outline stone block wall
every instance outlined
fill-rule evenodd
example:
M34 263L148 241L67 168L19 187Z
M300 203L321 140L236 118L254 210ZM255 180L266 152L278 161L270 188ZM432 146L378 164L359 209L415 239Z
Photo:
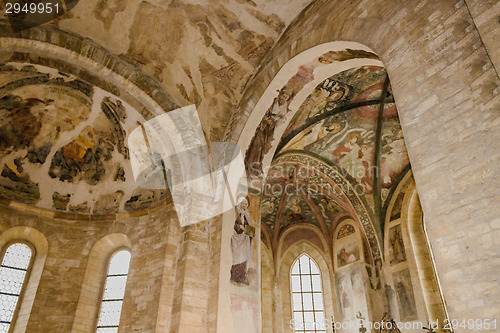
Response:
M106 277L107 265L96 265L88 259L93 247L100 239L116 235L130 242L131 260L120 323L119 332L204 332L206 328L206 319L208 296L207 284L208 250L207 224L202 223L192 227L181 229L171 205L167 205L145 216L111 220L70 220L39 216L0 205L0 230L2 234L14 227L29 227L39 231L47 240L47 255L35 295L24 295L23 301L34 299L31 313L27 317L26 332L93 332L97 323L95 313L100 306L101 298L88 295L100 295L105 281L85 281L87 270L101 270L101 276ZM101 246L102 251L117 242L107 239ZM89 289L82 291L84 282Z

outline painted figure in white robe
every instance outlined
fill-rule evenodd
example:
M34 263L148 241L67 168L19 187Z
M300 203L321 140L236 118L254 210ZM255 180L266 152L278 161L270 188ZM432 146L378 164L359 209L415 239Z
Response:
M254 230L252 221L248 209L248 201L244 196L238 197L237 208L237 215L235 221L233 234L231 238L231 245L233 261L231 269L231 281L237 283L249 284L247 274L252 259Z

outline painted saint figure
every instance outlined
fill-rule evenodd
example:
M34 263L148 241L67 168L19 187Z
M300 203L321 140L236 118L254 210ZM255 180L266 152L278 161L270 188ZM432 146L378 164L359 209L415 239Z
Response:
M334 150L333 155L338 158L339 162L339 166L350 174L359 184L365 175L365 168L363 162L359 157L361 153L361 148L359 144L360 135L356 133L351 133L347 138L346 142L342 144L336 149Z
M231 246L233 261L230 280L236 283L242 283L248 285L249 281L247 275L249 267L251 262L253 249L253 240L255 231L248 209L248 202L245 196L239 196L237 203L237 213L235 221L233 234L231 238Z
M348 253L344 247L343 247L338 254L338 262L340 267L344 266L350 263L352 263L358 260L359 259L357 246L355 248L353 253Z
M391 260L391 264L396 264L402 262L406 260L405 250L404 248L402 236L400 231L400 227L399 225L390 230L393 231L393 232L390 238L390 243L392 251L393 256Z

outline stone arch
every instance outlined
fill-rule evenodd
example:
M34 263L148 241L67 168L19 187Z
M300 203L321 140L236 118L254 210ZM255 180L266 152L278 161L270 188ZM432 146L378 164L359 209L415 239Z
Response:
M294 239L293 236L301 237L298 240L299 241L302 239L307 238L309 243L314 246L320 251L325 254L328 258L331 256L331 251L329 248L329 243L318 227L310 224L296 224L287 227L280 236L278 242L277 250L275 254L276 258L280 258L285 255L285 253L292 248L297 240L298 239ZM304 237L304 231L309 233ZM279 272L279 267L276 267L276 271ZM278 265L280 260L275 260ZM289 240L290 239L291 244L287 244Z
M491 261L498 257L498 247L493 239L491 226L496 220L495 212L484 208L492 202L491 192L498 188L498 178L491 168L491 158L498 155L494 149L498 131L498 101L495 97L495 89L498 85L498 75L471 17L470 7L464 2L448 0L436 2L422 2L417 6L412 2L399 2L390 8L381 0L372 0L368 6L365 2L343 0L337 1L320 0L310 4L289 27L275 46L265 57L259 70L247 85L245 93L226 133L226 139L237 142L241 136L246 122L264 92L283 65L298 54L323 43L342 40L359 42L369 47L380 56L389 74L409 155L429 229L429 237L436 250L437 269L443 279L443 292L447 297L451 317L470 316L494 311L499 308L494 301L498 291L482 298L485 303L464 306L460 290L473 287L478 280L493 284L495 273L492 267L486 268L487 275L469 266L470 256L450 255L450 246ZM444 274L450 260L458 262L454 274ZM466 236L453 239L451 243L449 229ZM476 228L474 235L466 235L465 228ZM469 185L474 186L475 191L463 191ZM480 239L481 243L472 249L470 245ZM466 161L477 160L472 168ZM482 111L477 113L478 104Z
M439 279L434 264L434 258L425 227L424 218L415 184L413 181L409 186L403 204L403 208L402 212L403 222L407 224L406 230L407 230L418 276L429 320L435 322L437 319L441 324L448 317L446 306L439 283Z
M243 120L243 124L234 130L226 139L237 141L242 150L246 151L247 165L250 176L254 176L252 161L247 160L252 155L252 142L259 134L260 127L265 121L267 113L276 105L282 91L293 78L304 76L304 69L311 77L292 95L290 103L286 105L287 111L279 121L266 140L274 143L268 150L267 144L258 144L264 151L259 162L263 172L251 180L250 187L258 191L262 185L262 181L266 176L267 170L270 166L277 148L277 142L283 134L288 124L302 103L317 85L326 78L334 74L357 66L370 65L385 66L376 54L367 46L357 42L350 42L340 39L336 41L325 41L295 54L276 66L272 76L267 77L264 93L254 86L253 101L242 99L243 103L249 102L247 106L241 104L239 110L248 108L244 115L233 119ZM382 233L381 229L376 229L369 215L361 202L360 197L355 194L349 197L358 216L368 242L373 262L381 262L381 245ZM342 183L343 188L353 189L348 182L339 173L335 173L335 167L329 166L330 171L328 175L336 174L331 178L338 184ZM323 64L320 59L331 52L342 59ZM279 156L278 160L287 157ZM255 178L262 178L255 182ZM229 132L233 129L230 125ZM324 163L318 162L321 166Z
M312 244L306 240L301 240L292 245L281 257L276 260L279 261L278 268L276 275L277 279L277 286L281 300L282 314L277 313L277 317L283 318L282 326L277 328L284 332L290 332L290 324L292 309L290 285L290 273L294 263L302 254L306 254L316 263L320 270L322 279L323 294L325 314L325 318L331 318L334 314L336 306L335 301L335 293L333 285L334 275L332 266L329 262L327 254L322 251L316 245Z
M106 277L108 264L111 256L119 250L123 249L132 250L132 243L126 235L119 233L113 233L105 236L95 243L90 251L88 259L76 312L71 331L75 333L90 333L94 331L96 323L98 311L100 306L100 298Z
M385 223L385 270L388 275L387 281L392 281L395 273L405 269L409 270L418 314L418 320L443 323L447 316L444 300L441 292L434 265L432 252L423 220L423 214L415 184L410 170L405 176L396 189L388 207ZM390 230L397 227L401 232L406 257L403 263L392 264L392 257L389 253L390 247ZM391 210L395 209L396 205L401 205L401 217L391 220ZM403 203L396 203L398 197L403 196Z
M279 140L293 116L303 102L319 83L333 75L354 67L368 65L385 66L371 49L360 43L343 41L333 41L314 46L296 55L281 66L279 71L265 86L265 90L259 95L254 91L254 100L248 101L248 105L240 105L239 112L244 108L245 112L240 118L233 117L244 125L239 125L228 139L236 141L243 151L247 150L261 120L265 115L266 111L272 106L279 90L286 86L287 82L295 76L302 75L298 73L305 64L310 64L308 70L313 74L309 81L293 96L287 113L279 126L274 130L273 140ZM352 58L328 64L322 64L316 60L330 52L342 52L353 49L363 53L359 56L345 55ZM265 167L269 166L274 155L277 145L274 145L265 155L262 161ZM263 84L259 82L259 87Z
M44 65L51 64L56 68L64 70L118 96L125 97L126 101L135 100L142 104L142 110L146 119L177 108L177 104L173 99L162 87L158 81L135 65L112 53L96 43L90 40L71 33L65 32L49 25L38 26L18 33L16 37L12 37L8 22L4 18L0 22L0 56L4 59L8 59L15 53L25 61L35 63L40 60L32 54L44 59Z
M412 182L411 173L408 173L398 185L394 192L388 207L384 228L384 245L385 254L384 271L386 275L386 280L388 285L387 289L394 290L388 297L391 314L396 320L403 321L413 321L418 320L422 322L426 321L425 307L422 290L419 278L414 273L416 272L415 257L409 236L407 220L407 214L402 213L400 217L392 220L390 218L392 209L396 209L398 197L403 196L404 198L401 206L405 206L408 196L408 184ZM410 304L403 305L396 287L398 283L405 288L403 288L406 294L413 296L408 297ZM404 316L411 312L411 318ZM409 309L406 313L404 309Z
M318 1L306 8L302 14L289 28L275 46L272 52L268 54L259 70L248 84L238 109L239 114L235 114L226 134L226 138L237 141L244 132L242 126L236 126L236 121L246 123L255 107L268 88L279 89L280 85L274 85L274 80L289 63L295 63L296 67L324 52L335 49L335 46L345 42L371 50L380 57L389 74L394 89L405 82L409 71L415 71L416 66L425 64L423 57L418 57L411 44L411 30L407 25L402 33L397 21L390 23L378 18L365 15L361 17L350 17L345 13L367 10L363 8L357 8L361 4L345 1L332 3L326 0ZM345 10L340 12L333 8L341 5ZM396 9L400 13L409 9L401 7ZM433 48L436 46L424 44L422 48ZM398 109L404 107L398 102ZM325 17L324 13L332 13ZM400 94L395 92L396 96Z
M52 82L52 74L59 72L65 77L71 78L75 86L83 86L85 90L89 90L87 86L91 86L94 91L99 90L93 96L92 100L97 109L103 98L114 97L127 104L134 110L134 116L142 120L148 120L179 107L174 100L154 77L148 74L135 64L111 52L93 41L48 25L37 26L13 35L7 20L0 18L0 60L6 65L2 66L2 70L9 67L21 68L28 71L36 67L43 67L50 75L48 81L44 78L33 82ZM28 202L17 201L9 197L5 204L14 208L40 215L64 219L83 219L94 220L102 219L102 215L111 215L106 212L101 212L90 214L85 214L85 210L93 211L93 207L88 207L80 211L71 212L60 209L51 209L47 207L39 207ZM122 154L128 160L129 146L126 133L118 139ZM126 219L132 216L124 209L120 209L119 214L115 211L113 219ZM16 88L22 82L28 82L32 79L18 79L5 85ZM142 215L149 215L152 205L143 209L131 209ZM121 134L128 132L115 123L112 129ZM82 185L73 183L67 191L77 191L73 188ZM49 188L43 181L38 181L42 188ZM131 175L127 179L132 179L133 173L131 169L125 171ZM162 200L156 208L164 206L166 202ZM165 184L159 184L160 190L166 189ZM116 196L121 196L120 192L115 191ZM122 167L117 173L124 172ZM58 76L57 80L65 80ZM122 207L127 198L122 201Z
M294 153L292 154L284 154L279 156L276 161L290 160L309 164L321 173L330 178L341 190L348 199L356 216L355 220L359 223L371 249L370 253L374 262L381 261L381 249L379 237L372 221L355 188L353 188L349 181L344 178L340 172L335 167L328 164L322 160L314 157L307 153Z
M37 291L39 282L41 277L48 252L48 242L45 236L39 231L33 228L25 226L17 226L5 230L0 236L0 253L3 253L6 247L16 241L27 241L34 249L34 257L31 268L28 273L29 275L22 297L20 306L15 319L14 325L11 329L12 332L24 332L26 329L33 304Z

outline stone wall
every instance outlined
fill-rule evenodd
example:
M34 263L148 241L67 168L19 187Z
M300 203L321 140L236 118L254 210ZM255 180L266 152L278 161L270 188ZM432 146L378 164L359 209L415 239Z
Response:
M96 317L89 316L91 309L98 309L100 304L100 296L89 299L89 293L82 292L88 266L94 264L89 261L89 254L96 243L108 235L120 235L130 241L131 261L120 322L120 332L192 332L205 331L208 295L207 285L208 247L207 224L203 223L181 230L171 206L167 205L145 216L105 221L64 220L35 215L3 206L0 207L0 232L4 233L14 227L26 226L39 231L48 240L47 255L27 324L26 332L91 332L95 330ZM74 325L76 312L84 301L79 322L85 325ZM103 280L89 282L102 290L104 284ZM105 249L114 242L108 241L100 249L113 253L115 249ZM104 278L107 265L96 269L104 270ZM24 300L33 296L25 295Z

